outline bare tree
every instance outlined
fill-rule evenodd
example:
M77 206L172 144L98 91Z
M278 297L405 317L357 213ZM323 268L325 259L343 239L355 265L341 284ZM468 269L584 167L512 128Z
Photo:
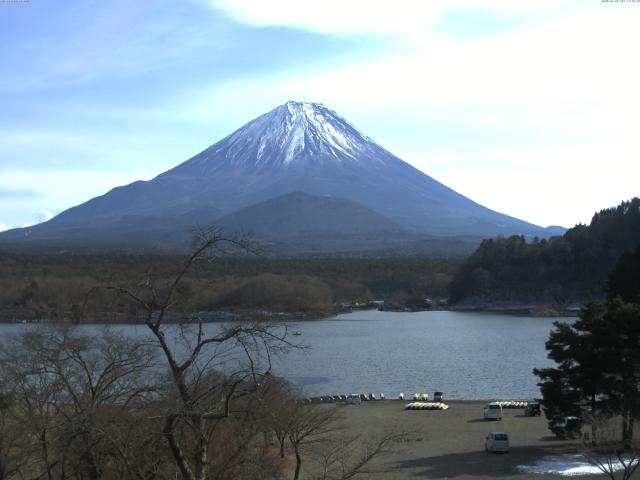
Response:
M598 436L598 441L596 445L591 442L585 442L585 447L583 455L587 461L605 475L612 480L619 479L626 480L630 480L640 465L640 450L637 445L630 444L625 440L620 440L619 430L617 431L615 419L608 416L603 415L593 420L597 424Z
M319 405L298 405L298 408L290 413L290 421L287 427L289 442L294 453L296 461L293 479L297 480L301 477L303 457L308 455L314 465L309 476L313 480L348 480L359 474L370 473L363 470L375 458L389 451L393 443L401 441L406 437L407 433L391 432L374 441L365 441L359 436L346 437L341 434L341 428L337 422L339 418L338 411L335 406Z
M372 442L363 442L359 436L344 438L340 441L330 442L329 446L314 452L313 459L318 466L319 473L312 477L312 480L347 480L361 474L370 474L375 472L364 470L373 459L389 452L394 443L404 441L407 436L407 433L389 433Z
M278 452L281 459L285 459L285 450L289 433L293 424L293 420L301 407L299 397L285 380L271 376L267 376L257 396L258 402L258 407L256 410L256 421L260 422L266 446L270 445L268 439L272 434L276 438L278 445Z
M336 430L334 423L337 413L335 408L318 405L309 405L297 409L290 418L290 422L287 428L288 434L288 438L294 452L296 463L293 479L298 480L300 476L304 452L309 450L313 446L327 441L326 435Z
M610 446L608 448L592 449L585 457L590 464L594 466L605 475L612 480L618 479L625 480L630 480L640 465L640 451L634 448L630 449L623 449ZM621 473L621 477L618 477L618 473Z
M36 459L43 476L49 480L53 478L53 470L59 462L53 452L55 448L54 432L60 427L61 419L56 413L56 406L61 403L63 387L61 380L54 375L47 373L48 362L43 362L41 357L31 354L33 346L39 344L39 337L28 332L22 335L5 338L0 345L0 376L2 385L7 395L11 396L14 404L11 411L14 421L22 426L28 437L33 440L22 445L22 455Z
M156 387L152 374L153 350L147 345L106 329L92 337L80 334L76 328L61 327L39 328L3 340L0 350L0 376L4 388L8 390L14 400L13 417L28 433L23 439L32 439L31 445L22 445L22 454L28 457L31 451L39 451L40 467L31 469L47 479L73 477L96 479L101 477L105 466L111 467L118 458L112 439L113 428L123 414L131 411L131 404L155 393Z
M25 439L22 430L21 425L15 421L15 416L13 411L15 407L15 401L11 395L1 394L0 397L0 480L4 480L12 478L23 470L29 463L29 458L24 447Z
M210 231L178 270L171 277L156 278L151 272L141 285L107 287L108 295L99 297L120 305L116 298L126 298L139 311L145 334L134 338L107 329L90 336L77 327L37 328L3 341L0 346L0 385L13 400L5 436L0 443L0 472L16 472L19 466L33 479L90 480L118 477L128 480L160 480L179 477L185 480L269 479L280 478L287 464L281 460L290 447L296 458L294 478L299 480L304 454L324 456L323 479L350 479L388 446L389 439L358 449L356 439L343 444L340 451L327 447L330 434L336 431L334 408L301 406L293 390L271 374L271 355L291 347L285 326L262 322L206 324L201 316L183 308L189 292L182 287L190 271L203 261L210 261L226 251L248 247L243 241L222 236L218 231ZM26 444L20 445L21 463L5 453L11 425L21 425L28 433L20 437ZM278 439L280 459L268 443L257 441L269 431Z
M186 315L177 308L182 284L188 273L200 261L211 260L230 251L245 251L252 246L244 240L222 235L219 230L212 229L200 234L197 246L179 270L171 278L159 281L149 276L143 284L135 288L117 287L111 288L135 302L143 315L143 321L162 352L163 362L168 370L168 398L172 400L165 403L162 432L180 474L184 480L204 480L210 476L211 458L223 447L214 441L215 432L228 426L226 421L234 416L246 414L246 406L239 400L252 394L260 387L266 373L270 371L271 352L288 346L286 329L260 322L206 327L198 314Z

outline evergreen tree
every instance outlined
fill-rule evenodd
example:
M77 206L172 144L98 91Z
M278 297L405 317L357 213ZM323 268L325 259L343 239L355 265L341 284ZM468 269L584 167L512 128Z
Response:
M640 305L623 302L619 297L608 303L598 334L600 347L599 352L605 367L603 373L607 378L609 388L608 392L614 411L622 417L622 440L628 447L633 439L633 431L634 423L640 416Z
M605 304L594 302L583 307L579 319L572 324L557 322L546 344L549 357L557 363L556 368L534 369L534 373L539 376L545 414L551 423L558 416L579 416L592 425L592 441L596 443L598 418L620 415L622 419L622 441L628 446L633 438L633 424L640 416L640 306L615 299Z
M592 432L591 437L593 442L597 441L597 417L610 409L607 393L610 389L609 380L601 374L601 358L597 355L599 338L592 331L602 318L606 309L602 304L594 302L583 307L579 319L574 323L555 322L555 329L551 331L549 339L545 344L548 351L548 357L558 364L557 368L534 369L534 373L542 379L539 384L543 398L543 408L551 426L556 418L562 416L577 416L591 424Z
M633 303L640 304L640 246L639 244L634 252L625 252L618 260L609 276L608 289L609 298L612 299L617 296L621 297L624 301Z

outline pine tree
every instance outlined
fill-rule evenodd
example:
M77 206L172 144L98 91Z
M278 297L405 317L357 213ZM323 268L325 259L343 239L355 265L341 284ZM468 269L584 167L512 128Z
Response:
M615 265L609 277L608 284L608 293L610 300L617 296L621 297L624 301L633 303L640 304L640 244L634 252L624 252Z
M534 369L534 373L542 379L539 384L543 398L543 407L550 426L558 416L578 416L592 425L591 437L593 442L597 442L597 417L610 410L607 393L610 389L610 381L602 372L601 358L598 353L600 339L593 331L603 318L606 307L600 303L594 302L583 307L579 318L573 325L557 321L547 343L548 357L558 364L557 368Z
M579 319L572 324L557 322L546 344L549 358L558 363L556 368L534 369L534 373L539 376L545 413L551 424L557 416L579 416L592 425L592 441L596 443L598 419L619 415L622 419L622 441L629 446L633 438L633 424L640 416L640 305L626 303L618 298L603 304L595 302L583 307Z

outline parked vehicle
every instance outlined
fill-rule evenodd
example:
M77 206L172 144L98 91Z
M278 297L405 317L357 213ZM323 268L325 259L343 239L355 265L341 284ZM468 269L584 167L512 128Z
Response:
M434 402L438 402L440 403L444 402L444 396L443 392L439 391L435 391L437 392L434 392L433 399Z
M484 420L502 420L503 414L503 410L501 404L497 402L492 402L484 406Z
M567 416L563 417L557 417L553 422L551 426L551 431L560 439L577 439L581 437L581 432L583 421L579 417L571 416Z
M541 414L541 408L539 403L535 402L529 402L525 408L524 415L529 417L540 416Z
M347 396L346 401L347 404L357 405L361 405L362 401L360 394L351 394Z
M485 443L485 451L490 452L499 452L508 453L509 449L509 439L507 434L503 432L491 432L486 436Z

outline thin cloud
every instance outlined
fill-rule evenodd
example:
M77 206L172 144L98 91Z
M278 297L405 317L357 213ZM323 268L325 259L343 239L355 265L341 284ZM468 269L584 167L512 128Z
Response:
M36 144L45 145L49 148L58 148L63 146L66 148L85 148L90 144L90 140L84 136L73 132L47 131L37 130L0 129L0 142L3 146L5 151L10 150L19 150Z
M54 214L49 211L45 209L40 212L38 216L38 223L42 223L47 221L53 218Z
M20 188L6 187L0 186L0 200L11 200L28 199L32 199L40 197L42 193L37 191L26 188Z
M206 8L198 8L199 16L194 15L193 5L169 0L159 0L154 3L122 1L69 4L59 3L34 7L46 10L48 27L58 24L58 28L42 28L37 35L27 36L20 42L12 42L12 62L0 67L0 93L12 93L28 92L114 79L121 80L149 73L181 63L214 48L211 44L216 35L203 33L202 28L196 28L198 22L205 22L207 18L201 14ZM9 42L11 30L5 33Z
M588 223L595 211L614 205L638 195L637 181L639 170L634 166L638 151L629 144L625 145L613 142L597 143L592 142L584 144L533 146L506 148L487 147L468 152L451 153L447 155L406 155L416 167L428 172L438 180L486 206L540 225L554 224L570 227L578 223Z
M322 1L274 0L267 2L260 0L211 0L212 7L222 11L237 21L260 27L273 26L297 28L325 34L376 36L388 36L400 38L419 43L426 39L436 37L435 30L445 12L465 10L488 10L504 15L526 12L543 12L555 9L567 2L559 0L514 1L510 0L434 0L428 1L402 0L373 2L369 0L326 0Z

